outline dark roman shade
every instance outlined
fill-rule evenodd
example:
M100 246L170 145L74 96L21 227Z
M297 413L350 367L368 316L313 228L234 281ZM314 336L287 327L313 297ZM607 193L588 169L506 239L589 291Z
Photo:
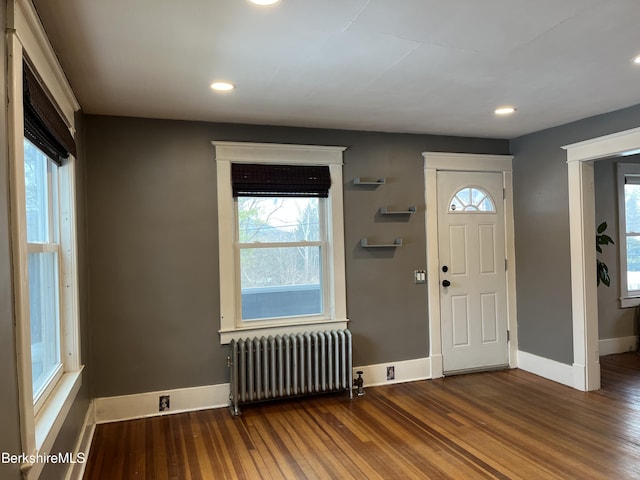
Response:
M54 161L59 164L71 154L77 157L76 146L74 140L65 122L28 65L23 63L23 96L24 118L24 136Z
M234 197L244 196L307 197L328 197L328 192L331 185L329 166L287 165L255 164L232 163L232 184Z

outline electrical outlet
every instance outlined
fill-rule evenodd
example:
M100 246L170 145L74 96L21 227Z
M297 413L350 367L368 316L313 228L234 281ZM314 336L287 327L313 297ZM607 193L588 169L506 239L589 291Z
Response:
M163 395L159 396L159 410L160 412L165 411L170 409L170 396L168 395Z
M387 366L386 371L386 377L387 381L396 379L395 378L395 366Z

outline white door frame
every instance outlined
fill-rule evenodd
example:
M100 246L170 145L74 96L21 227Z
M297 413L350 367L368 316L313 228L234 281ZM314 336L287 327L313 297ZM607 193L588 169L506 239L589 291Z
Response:
M596 227L595 222L594 161L615 156L629 155L640 151L640 128L633 129L563 146L567 153L569 208L572 310L574 362L573 366L574 388L584 391L596 390L600 388L600 373L598 336L597 289L595 264L596 260L594 236Z
M438 241L437 171L465 171L502 173L505 196L505 239L507 267L507 306L508 326L510 334L509 349L509 367L516 367L518 346L517 336L515 264L515 253L513 208L512 155L496 155L429 152L423 152L425 185L425 216L427 244L427 275L429 330L429 346L431 370L431 378L438 378L443 376L441 329L440 288Z

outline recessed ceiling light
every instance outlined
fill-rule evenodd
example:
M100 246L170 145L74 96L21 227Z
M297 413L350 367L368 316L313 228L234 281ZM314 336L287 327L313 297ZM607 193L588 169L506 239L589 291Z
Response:
M252 3L258 5L265 6L274 4L279 2L281 0L248 0Z
M494 112L497 115L508 115L513 113L517 110L513 107L507 106L503 107L501 107L496 109Z
M215 82L210 85L210 86L213 90L222 92L229 91L235 89L235 85L229 82L219 81L220 82Z
M638 56L634 58L633 62L637 64L640 64L640 55L638 55Z

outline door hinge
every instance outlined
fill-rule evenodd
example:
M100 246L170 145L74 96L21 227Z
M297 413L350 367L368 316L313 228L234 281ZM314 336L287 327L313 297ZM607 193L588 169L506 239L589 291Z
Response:
M504 264L505 271L506 271L508 266L507 261L507 259L505 259Z
M511 331L507 330L507 342L511 341L510 340L510 332Z
M503 188L503 200L507 199L506 198L506 190L507 189Z

